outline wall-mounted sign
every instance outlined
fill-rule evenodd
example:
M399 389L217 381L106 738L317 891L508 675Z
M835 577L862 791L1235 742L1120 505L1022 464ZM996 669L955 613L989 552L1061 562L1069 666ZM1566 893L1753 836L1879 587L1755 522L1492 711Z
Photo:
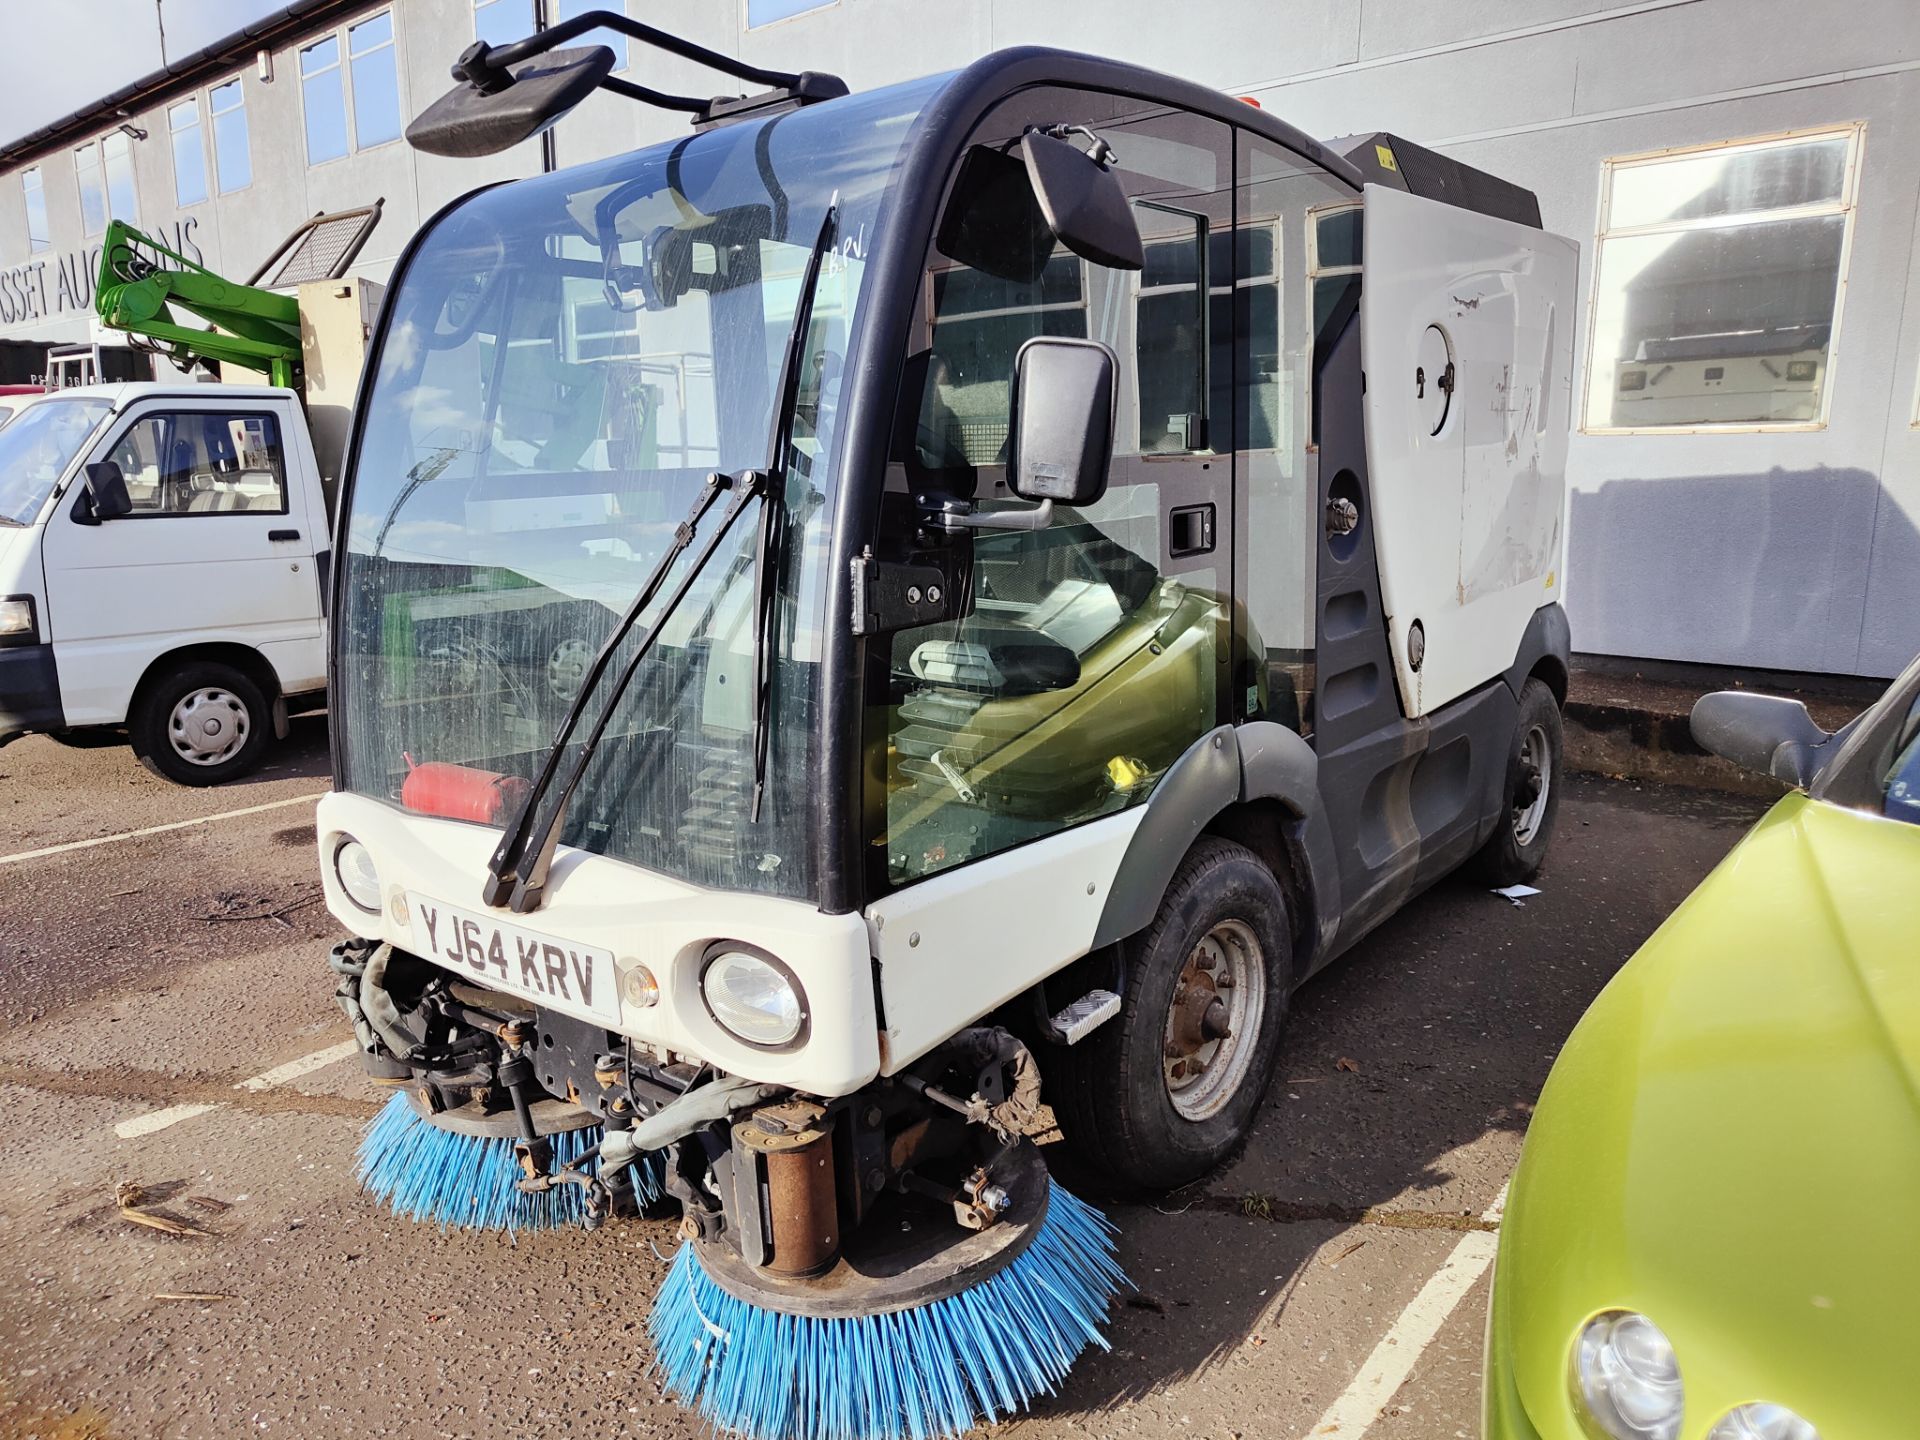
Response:
M12 325L78 311L90 311L102 250L96 245L49 259L38 259L0 272L0 325ZM174 221L170 234L170 247L198 264L204 261L193 235L198 225L197 216ZM161 228L158 239L169 240L169 230Z

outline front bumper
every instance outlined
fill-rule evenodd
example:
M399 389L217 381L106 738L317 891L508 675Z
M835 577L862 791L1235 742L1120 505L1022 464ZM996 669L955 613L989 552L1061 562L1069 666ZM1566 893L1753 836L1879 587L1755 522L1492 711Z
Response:
M0 646L0 743L24 733L64 729L66 725L52 644Z
M1544 1440L1525 1407L1516 1384L1510 1338L1510 1303L1501 1279L1501 1264L1497 1259L1485 1332L1483 1361L1482 1440Z
M501 921L575 945L611 951L620 969L643 964L659 983L657 1003L634 1007L622 996L616 1033L753 1081L829 1098L854 1092L878 1074L881 1061L874 966L865 923L858 915L828 915L803 902L761 895L705 890L616 860L560 847L543 907L527 916L494 911ZM412 814L364 796L336 793L323 797L317 812L319 855L328 908L348 930L417 954L410 927L396 917L394 898L409 892L476 913L485 912L479 888L500 832L490 827ZM714 941L744 942L781 960L801 982L808 1016L806 1037L791 1049L767 1051L738 1040L713 1019L700 992L700 962ZM359 840L372 854L384 902L379 917L356 908L341 891L331 858L345 835ZM581 1020L604 1025L606 1020L555 999L540 1003ZM454 971L474 984L485 984L484 976Z

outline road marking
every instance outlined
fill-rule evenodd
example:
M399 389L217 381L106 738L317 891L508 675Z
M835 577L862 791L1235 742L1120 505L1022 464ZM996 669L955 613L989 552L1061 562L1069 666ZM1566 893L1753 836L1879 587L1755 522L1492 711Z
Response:
M77 841L63 843L0 857L1 866L172 831L265 812L298 804L317 802L327 791L216 813L212 815Z
M1398 1317L1346 1389L1327 1410L1309 1434L1316 1436L1338 1434L1345 1440L1361 1440L1413 1370L1414 1366L1464 1297L1494 1261L1498 1242L1497 1232L1477 1231L1463 1235L1440 1267ZM1497 1225L1505 1208L1505 1186L1481 1217L1483 1221Z
M348 1058L358 1052L357 1042L346 1041L277 1066L236 1084L233 1089L257 1093L274 1088ZM195 1102L170 1106L116 1123L115 1132L119 1138L130 1139L152 1134L221 1107L211 1102Z

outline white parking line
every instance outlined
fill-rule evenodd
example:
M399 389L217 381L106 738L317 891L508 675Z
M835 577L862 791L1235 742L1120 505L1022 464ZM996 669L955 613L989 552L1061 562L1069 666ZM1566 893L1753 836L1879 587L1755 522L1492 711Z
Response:
M1495 1258L1498 1240L1497 1232L1473 1231L1462 1236L1448 1256L1384 1335L1345 1391L1331 1405L1310 1433L1315 1436L1339 1434L1343 1440L1361 1440L1409 1375L1454 1310ZM1502 1215L1507 1191L1505 1185L1480 1219L1497 1225Z
M124 841L132 839L265 812L294 805L316 803L326 792L309 794L165 824L0 856L1 866Z
M236 1090L259 1092L271 1089L351 1057L359 1050L356 1041L346 1041L272 1068L235 1085ZM157 1132L221 1107L212 1103L195 1102L171 1106L131 1118L114 1125L116 1135L123 1139L137 1138Z

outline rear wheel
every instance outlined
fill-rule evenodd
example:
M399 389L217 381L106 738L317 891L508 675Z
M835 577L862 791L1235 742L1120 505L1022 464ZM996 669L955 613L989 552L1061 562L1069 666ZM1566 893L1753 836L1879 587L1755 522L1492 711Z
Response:
M1541 680L1531 677L1523 687L1508 761L1500 811L1495 830L1470 863L1475 877L1495 887L1530 881L1537 875L1548 847L1560 797L1563 745L1562 717L1551 689Z
M216 661L192 661L152 681L141 694L128 721L133 751L148 768L167 779L189 786L212 786L252 772L261 762L271 735L272 719L268 702L259 687L241 671Z
M1228 1158L1246 1138L1273 1073L1289 1002L1290 933L1282 891L1270 870L1247 848L1212 836L1202 836L1177 869L1152 925L1122 944L1127 989L1121 1013L1077 1045L1055 1051L1049 1068L1049 1096L1065 1137L1077 1152L1123 1188L1169 1190L1199 1178Z

